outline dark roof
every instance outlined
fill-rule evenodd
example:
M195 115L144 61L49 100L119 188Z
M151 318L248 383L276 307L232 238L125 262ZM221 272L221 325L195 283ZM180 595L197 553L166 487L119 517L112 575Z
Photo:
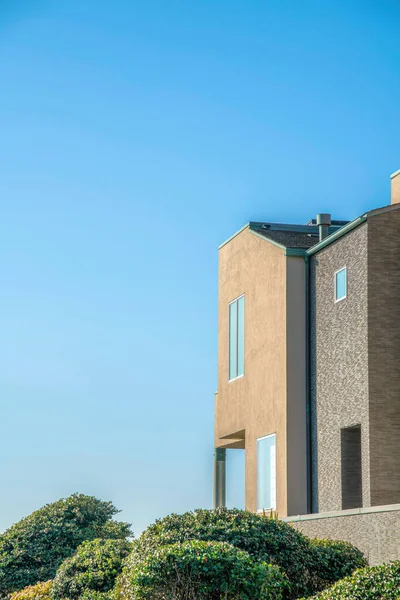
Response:
M339 226L341 227L347 224L350 221L344 220L332 220L331 223L332 226ZM307 224L308 225L315 225L317 224L317 220L314 218L309 220Z
M315 245L319 244L319 227L314 222L314 220L310 220L306 225L274 223L270 222L251 222L249 223L223 243L220 248L226 244L245 229L249 229L256 234L261 236L273 243L287 249L293 249L294 253L298 250L298 254L302 254L302 250L309 250ZM331 224L328 229L329 230L328 237L337 232L350 222L335 219Z
M266 222L249 222L250 229L260 235L270 240L287 248L309 249L319 242L319 227L311 221L305 225L272 223ZM333 221L329 229L329 235L337 231L347 223L347 221Z
M319 235L315 234L311 235L306 233L291 232L283 231L275 231L252 229L262 236L286 247L307 249L319 242Z

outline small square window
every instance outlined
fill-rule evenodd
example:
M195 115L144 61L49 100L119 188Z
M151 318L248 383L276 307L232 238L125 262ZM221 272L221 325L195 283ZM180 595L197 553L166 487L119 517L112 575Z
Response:
M335 273L335 301L337 302L346 298L347 292L347 271L346 267L341 269Z

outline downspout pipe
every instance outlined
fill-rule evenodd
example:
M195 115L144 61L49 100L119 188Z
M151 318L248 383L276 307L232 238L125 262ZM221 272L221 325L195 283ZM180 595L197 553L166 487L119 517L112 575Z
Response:
M309 257L305 254L305 308L306 312L305 319L305 326L306 330L305 335L306 349L305 347L306 366L305 364L306 372L306 450L307 454L306 458L307 464L307 512L312 514L312 452L311 429L311 376L310 353L310 343L311 339L310 332L310 266Z

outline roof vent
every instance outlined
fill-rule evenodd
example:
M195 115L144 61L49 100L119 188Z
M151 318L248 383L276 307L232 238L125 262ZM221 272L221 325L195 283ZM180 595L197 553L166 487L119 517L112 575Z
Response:
M326 213L320 213L322 214L317 214L316 221L317 224L319 229L319 240L321 241L326 238L329 234L329 227L331 224L331 215Z

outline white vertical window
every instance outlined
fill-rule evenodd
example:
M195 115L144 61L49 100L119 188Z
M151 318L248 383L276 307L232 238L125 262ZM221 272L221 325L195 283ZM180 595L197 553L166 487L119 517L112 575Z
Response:
M244 296L242 296L230 303L229 308L229 380L234 379L244 374Z
M258 439L257 442L257 510L269 509L276 510L276 435L272 434Z
M335 301L337 302L346 298L347 294L347 268L345 267L335 273Z

